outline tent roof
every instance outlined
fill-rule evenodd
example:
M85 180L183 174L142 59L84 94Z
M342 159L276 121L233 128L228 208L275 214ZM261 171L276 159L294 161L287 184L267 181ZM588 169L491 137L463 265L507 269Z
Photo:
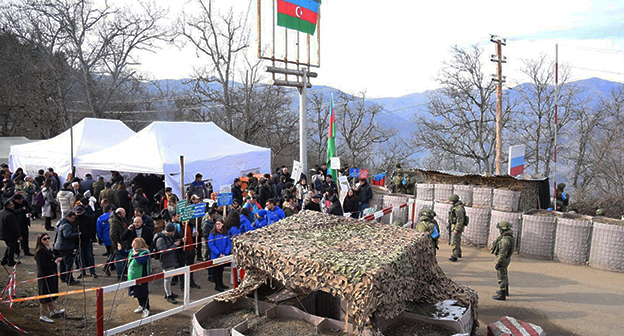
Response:
M126 172L138 172L164 174L164 164L178 164L180 155L184 155L185 164L200 161L215 160L225 157L240 154L269 151L269 149L248 144L239 140L227 133L211 122L164 122L158 121L151 124L139 132L116 145L82 157L77 166L86 169L114 170Z
M114 120L91 118L85 118L73 126L74 137L73 142L75 158L87 154L109 147L134 134L134 132L119 120ZM70 152L70 131L69 129L56 137L27 144L11 146L11 156L34 157L49 157L58 158L58 156L69 156Z
M35 142L37 140L30 140L25 137L21 136L15 137L4 137L0 138L0 159L5 163L9 163L7 162L9 155L11 146L27 143Z

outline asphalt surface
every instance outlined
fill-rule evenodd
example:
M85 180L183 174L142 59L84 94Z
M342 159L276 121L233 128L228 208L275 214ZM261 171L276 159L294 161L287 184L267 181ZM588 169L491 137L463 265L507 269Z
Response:
M624 335L624 273L619 273L599 270L585 266L570 265L552 261L537 260L515 254L509 267L510 295L505 302L491 299L494 292L498 289L494 267L494 257L486 248L463 247L463 258L454 263L448 260L450 248L445 242L441 242L437 259L439 264L446 274L455 281L477 290L479 297L479 321L481 325L476 335L487 335L487 324L495 322L502 316L509 316L541 326L549 336Z

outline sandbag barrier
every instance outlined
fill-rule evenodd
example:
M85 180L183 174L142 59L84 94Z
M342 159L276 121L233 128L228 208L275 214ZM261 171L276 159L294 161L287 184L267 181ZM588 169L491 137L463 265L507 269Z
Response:
M581 265L586 264L588 260L589 250L591 240L592 226L591 217L587 216L571 214L562 214L557 219L557 228L553 258L558 261L571 264Z
M589 264L590 267L612 271L624 272L624 232L624 221L598 217L592 217L541 210L534 210L523 213L518 212L522 191L489 188L491 187L444 184L418 184L415 209L417 222L417 214L423 209L433 209L437 214L437 218L440 228L440 239L448 240L448 211L451 207L447 197L450 193L461 194L463 189L472 190L472 207L467 206L469 191L464 191L464 197L460 196L470 218L470 223L464 234L466 243L480 246L485 245L490 246L499 234L496 224L505 219L513 225L513 231L516 238L516 252L542 259L555 260L564 263L579 265ZM489 216L486 228L483 223L489 210Z

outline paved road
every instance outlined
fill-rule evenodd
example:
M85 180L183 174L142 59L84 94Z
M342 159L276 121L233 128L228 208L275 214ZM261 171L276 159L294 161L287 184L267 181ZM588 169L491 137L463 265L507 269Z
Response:
M598 270L587 266L578 266L549 261L537 260L515 254L509 268L511 296L505 301L496 301L491 298L497 288L493 257L488 250L469 247L463 248L463 257L458 263L453 263L448 260L450 248L445 242L441 242L441 249L438 253L438 262L447 275L455 281L477 290L479 294L479 319L481 326L476 335L486 335L487 324L497 321L502 316L507 315L542 326L546 331L548 336L573 336L624 335L624 273L618 273Z

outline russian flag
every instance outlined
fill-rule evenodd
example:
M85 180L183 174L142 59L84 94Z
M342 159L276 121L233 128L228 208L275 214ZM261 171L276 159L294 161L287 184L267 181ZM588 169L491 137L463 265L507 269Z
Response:
M511 146L509 150L509 169L508 174L512 176L516 176L524 174L525 147L524 145L520 145L516 146Z

